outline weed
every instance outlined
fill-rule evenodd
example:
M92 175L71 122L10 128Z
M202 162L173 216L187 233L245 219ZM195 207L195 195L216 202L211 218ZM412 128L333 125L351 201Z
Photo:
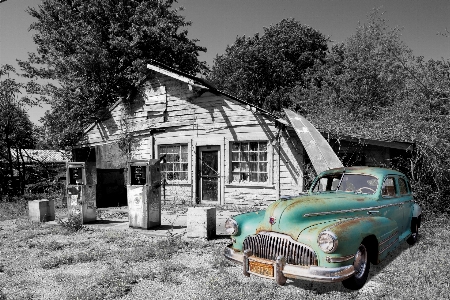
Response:
M62 243L55 240L44 242L37 241L31 240L27 240L26 243L29 249L35 248L38 249L50 251L55 251L62 250L67 247L71 245L71 243L70 242L66 243Z
M168 283L181 284L181 280L178 279L176 275L177 275L182 272L185 268L182 266L169 261L161 261L160 264L160 271L157 277L161 283Z
M95 278L93 283L88 287L76 286L74 291L66 298L70 300L81 299L116 299L125 296L131 291L132 285L138 283L141 278L131 270L117 267L109 267L100 278Z
M120 256L123 258L124 262L139 262L143 261L156 257L157 253L157 251L154 245L153 246L147 245L149 246L144 246L134 247L131 249L124 250L120 251Z
M55 274L53 277L55 282L66 284L71 283L69 282L73 282L76 280L76 276L72 274L69 274L60 272L60 273Z
M216 251L214 252L212 264L211 264L213 269L217 269L220 272L222 272L224 268L232 266L233 265L228 259L227 260L223 254L223 249L216 249Z
M62 265L69 265L73 264L90 262L100 260L104 255L98 252L92 250L83 251L78 253L65 253L61 255L51 256L46 258L39 263L43 269L53 269L58 267Z
M208 298L213 299L272 299L279 298L279 291L280 287L276 286L274 282L270 281L263 282L259 281L251 281L243 284L241 280L236 279L233 275L227 272L221 273L213 277L208 281L208 291L210 294Z
M64 228L70 233L74 233L82 229L83 227L82 220L80 215L75 215L69 214L67 220L59 219L58 217L58 224L62 226Z
M181 237L177 236L167 236L169 237L163 239L157 240L156 244L156 248L158 253L158 257L163 258L170 258L172 254L173 254L182 249L185 247L185 243L181 240Z
M15 219L19 217L26 216L28 213L28 202L22 198L16 197L12 197L14 198L3 199L5 200L0 200L0 221L8 220L11 219Z

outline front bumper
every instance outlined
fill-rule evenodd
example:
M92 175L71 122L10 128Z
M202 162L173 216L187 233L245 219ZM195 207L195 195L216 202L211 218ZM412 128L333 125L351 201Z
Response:
M278 257L276 261L267 260L252 256L251 251L247 250L243 253L232 250L231 244L224 249L224 254L226 258L236 263L243 265L243 271L244 275L248 276L252 274L263 277L275 279L278 283L282 285L286 282L286 278L301 279L324 282L337 282L342 281L352 276L355 273L353 265L346 266L342 267L332 268L313 266L306 267L297 265L287 264L285 263L285 259L281 256ZM249 261L257 261L259 262L273 264L274 268L274 276L270 277L250 272L249 269Z

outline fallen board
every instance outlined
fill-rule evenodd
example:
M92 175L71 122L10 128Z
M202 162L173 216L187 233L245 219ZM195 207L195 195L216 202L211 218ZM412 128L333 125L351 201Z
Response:
M327 141L317 129L305 118L288 109L284 109L285 112L290 122L300 139L308 155L317 174L329 169L343 167L342 163L337 156Z

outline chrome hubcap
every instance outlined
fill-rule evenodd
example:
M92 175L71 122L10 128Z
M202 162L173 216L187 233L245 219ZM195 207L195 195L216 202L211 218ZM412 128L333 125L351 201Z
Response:
M357 278L361 278L363 275L365 271L367 264L367 253L366 249L364 245L360 245L356 254L354 263L355 275L353 275Z

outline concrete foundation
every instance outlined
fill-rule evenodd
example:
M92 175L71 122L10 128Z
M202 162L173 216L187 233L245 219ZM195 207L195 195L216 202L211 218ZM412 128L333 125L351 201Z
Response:
M29 214L29 219L32 221L37 222L41 222L54 221L55 219L55 213L54 200L40 199L42 200L36 200L30 201L28 202Z
M216 236L216 207L196 207L194 208L188 208L187 215L187 237L192 238L203 238L210 239Z

